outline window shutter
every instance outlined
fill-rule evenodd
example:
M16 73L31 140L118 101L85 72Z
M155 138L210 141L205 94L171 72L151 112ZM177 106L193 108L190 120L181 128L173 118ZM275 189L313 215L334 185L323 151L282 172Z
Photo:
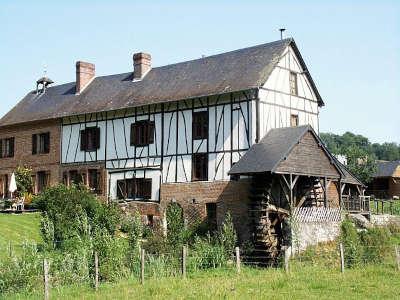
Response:
M14 138L10 138L9 151L9 157L13 157L14 156L15 144L15 138L13 137Z
M102 194L102 186L101 181L102 183L101 178L101 173L98 169L96 179L96 191L98 194Z
M148 130L148 144L153 144L154 142L155 125L155 123L153 122L149 122L148 125L149 129Z
M80 133L80 149L81 151L85 151L87 148L87 139L86 130L81 130Z
M117 183L117 198L120 199L125 199L126 197L126 188L125 184L126 185L124 180L118 180Z
M136 126L135 124L131 124L130 140L130 145L132 146L136 145L135 138L136 140Z
M49 153L50 149L50 134L51 133L47 132L44 137L45 141L44 139L44 153Z
M0 158L3 158L3 141L4 140L0 139Z
M152 185L152 179L144 179L144 185L143 198L146 199L151 199Z
M34 134L32 136L32 154L34 154L32 155L37 154L37 136L38 135Z
M97 127L95 129L95 148L98 149L100 148L100 129L101 128Z

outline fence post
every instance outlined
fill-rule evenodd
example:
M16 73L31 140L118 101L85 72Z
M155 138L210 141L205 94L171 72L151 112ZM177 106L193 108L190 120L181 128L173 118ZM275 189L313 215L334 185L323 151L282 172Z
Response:
M186 264L187 250L187 246L185 245L183 245L182 250L182 256L181 267L182 277L185 278L186 278Z
M44 279L44 299L47 300L49 299L49 264L47 259L44 259L43 261Z
M98 290L99 282L99 264L98 257L98 253L96 250L95 255L95 288L96 292Z
M236 247L235 249L236 263L237 273L239 274L241 271L241 266L240 255L240 251L239 247Z
M289 247L286 247L284 251L284 268L286 273L290 272L289 271L289 262L290 254Z
M341 273L344 273L344 267L345 269L344 260L344 248L342 243L339 244L340 253L340 257L341 269Z
M395 248L395 255L397 264L397 268L399 272L400 270L400 251L399 246L396 245Z
M145 271L144 267L145 269L145 249L142 248L141 251L141 272L140 283L143 284L144 284Z

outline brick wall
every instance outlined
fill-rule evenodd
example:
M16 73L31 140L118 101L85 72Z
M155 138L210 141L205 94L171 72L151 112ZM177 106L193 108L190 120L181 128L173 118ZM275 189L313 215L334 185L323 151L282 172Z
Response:
M19 166L26 166L33 169L33 173L44 171L50 173L50 184L53 185L58 183L60 179L60 131L61 129L59 121L55 120L49 120L24 124L20 124L13 126L8 126L0 128L0 139L14 137L15 139L15 144L14 157L0 159L0 176L9 175ZM32 135L46 132L50 132L50 152L47 154L40 154L32 155Z
M155 223L164 224L165 212L168 205L172 202L176 202L182 207L185 218L189 224L204 221L206 217L206 203L216 203L217 209L217 224L221 225L224 220L226 213L229 212L232 216L235 228L241 241L249 239L248 210L248 199L249 181L244 180L238 181L225 181L203 182L173 183L166 183L161 185L161 197L160 203L133 201L119 204L123 210L129 213L139 212L145 220L148 215L153 215Z

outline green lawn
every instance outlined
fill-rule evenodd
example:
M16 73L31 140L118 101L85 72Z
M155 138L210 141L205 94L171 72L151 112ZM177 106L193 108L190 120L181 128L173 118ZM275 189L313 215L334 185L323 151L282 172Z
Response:
M18 253L20 246L24 241L33 242L41 242L39 227L40 221L40 213L25 213L23 214L0 214L0 259L8 256L9 248L9 244L11 241L12 250Z
M72 286L51 290L51 297L55 299L269 299L398 299L400 292L400 272L389 266L377 266L354 270L347 270L343 275L336 269L307 266L293 270L287 275L282 270L243 268L241 274L237 275L234 269L205 271L190 275L188 279L174 278L148 279L142 287L136 279L125 281L115 284L102 284L98 292L89 287L78 287ZM6 297L6 299L42 299L42 293L22 294Z

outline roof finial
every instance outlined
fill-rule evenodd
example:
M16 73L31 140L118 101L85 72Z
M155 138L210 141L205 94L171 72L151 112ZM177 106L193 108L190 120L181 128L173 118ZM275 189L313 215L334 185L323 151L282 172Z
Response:
M284 31L287 29L283 28L281 28L279 29L280 33L280 36L281 40L282 40L284 36Z

